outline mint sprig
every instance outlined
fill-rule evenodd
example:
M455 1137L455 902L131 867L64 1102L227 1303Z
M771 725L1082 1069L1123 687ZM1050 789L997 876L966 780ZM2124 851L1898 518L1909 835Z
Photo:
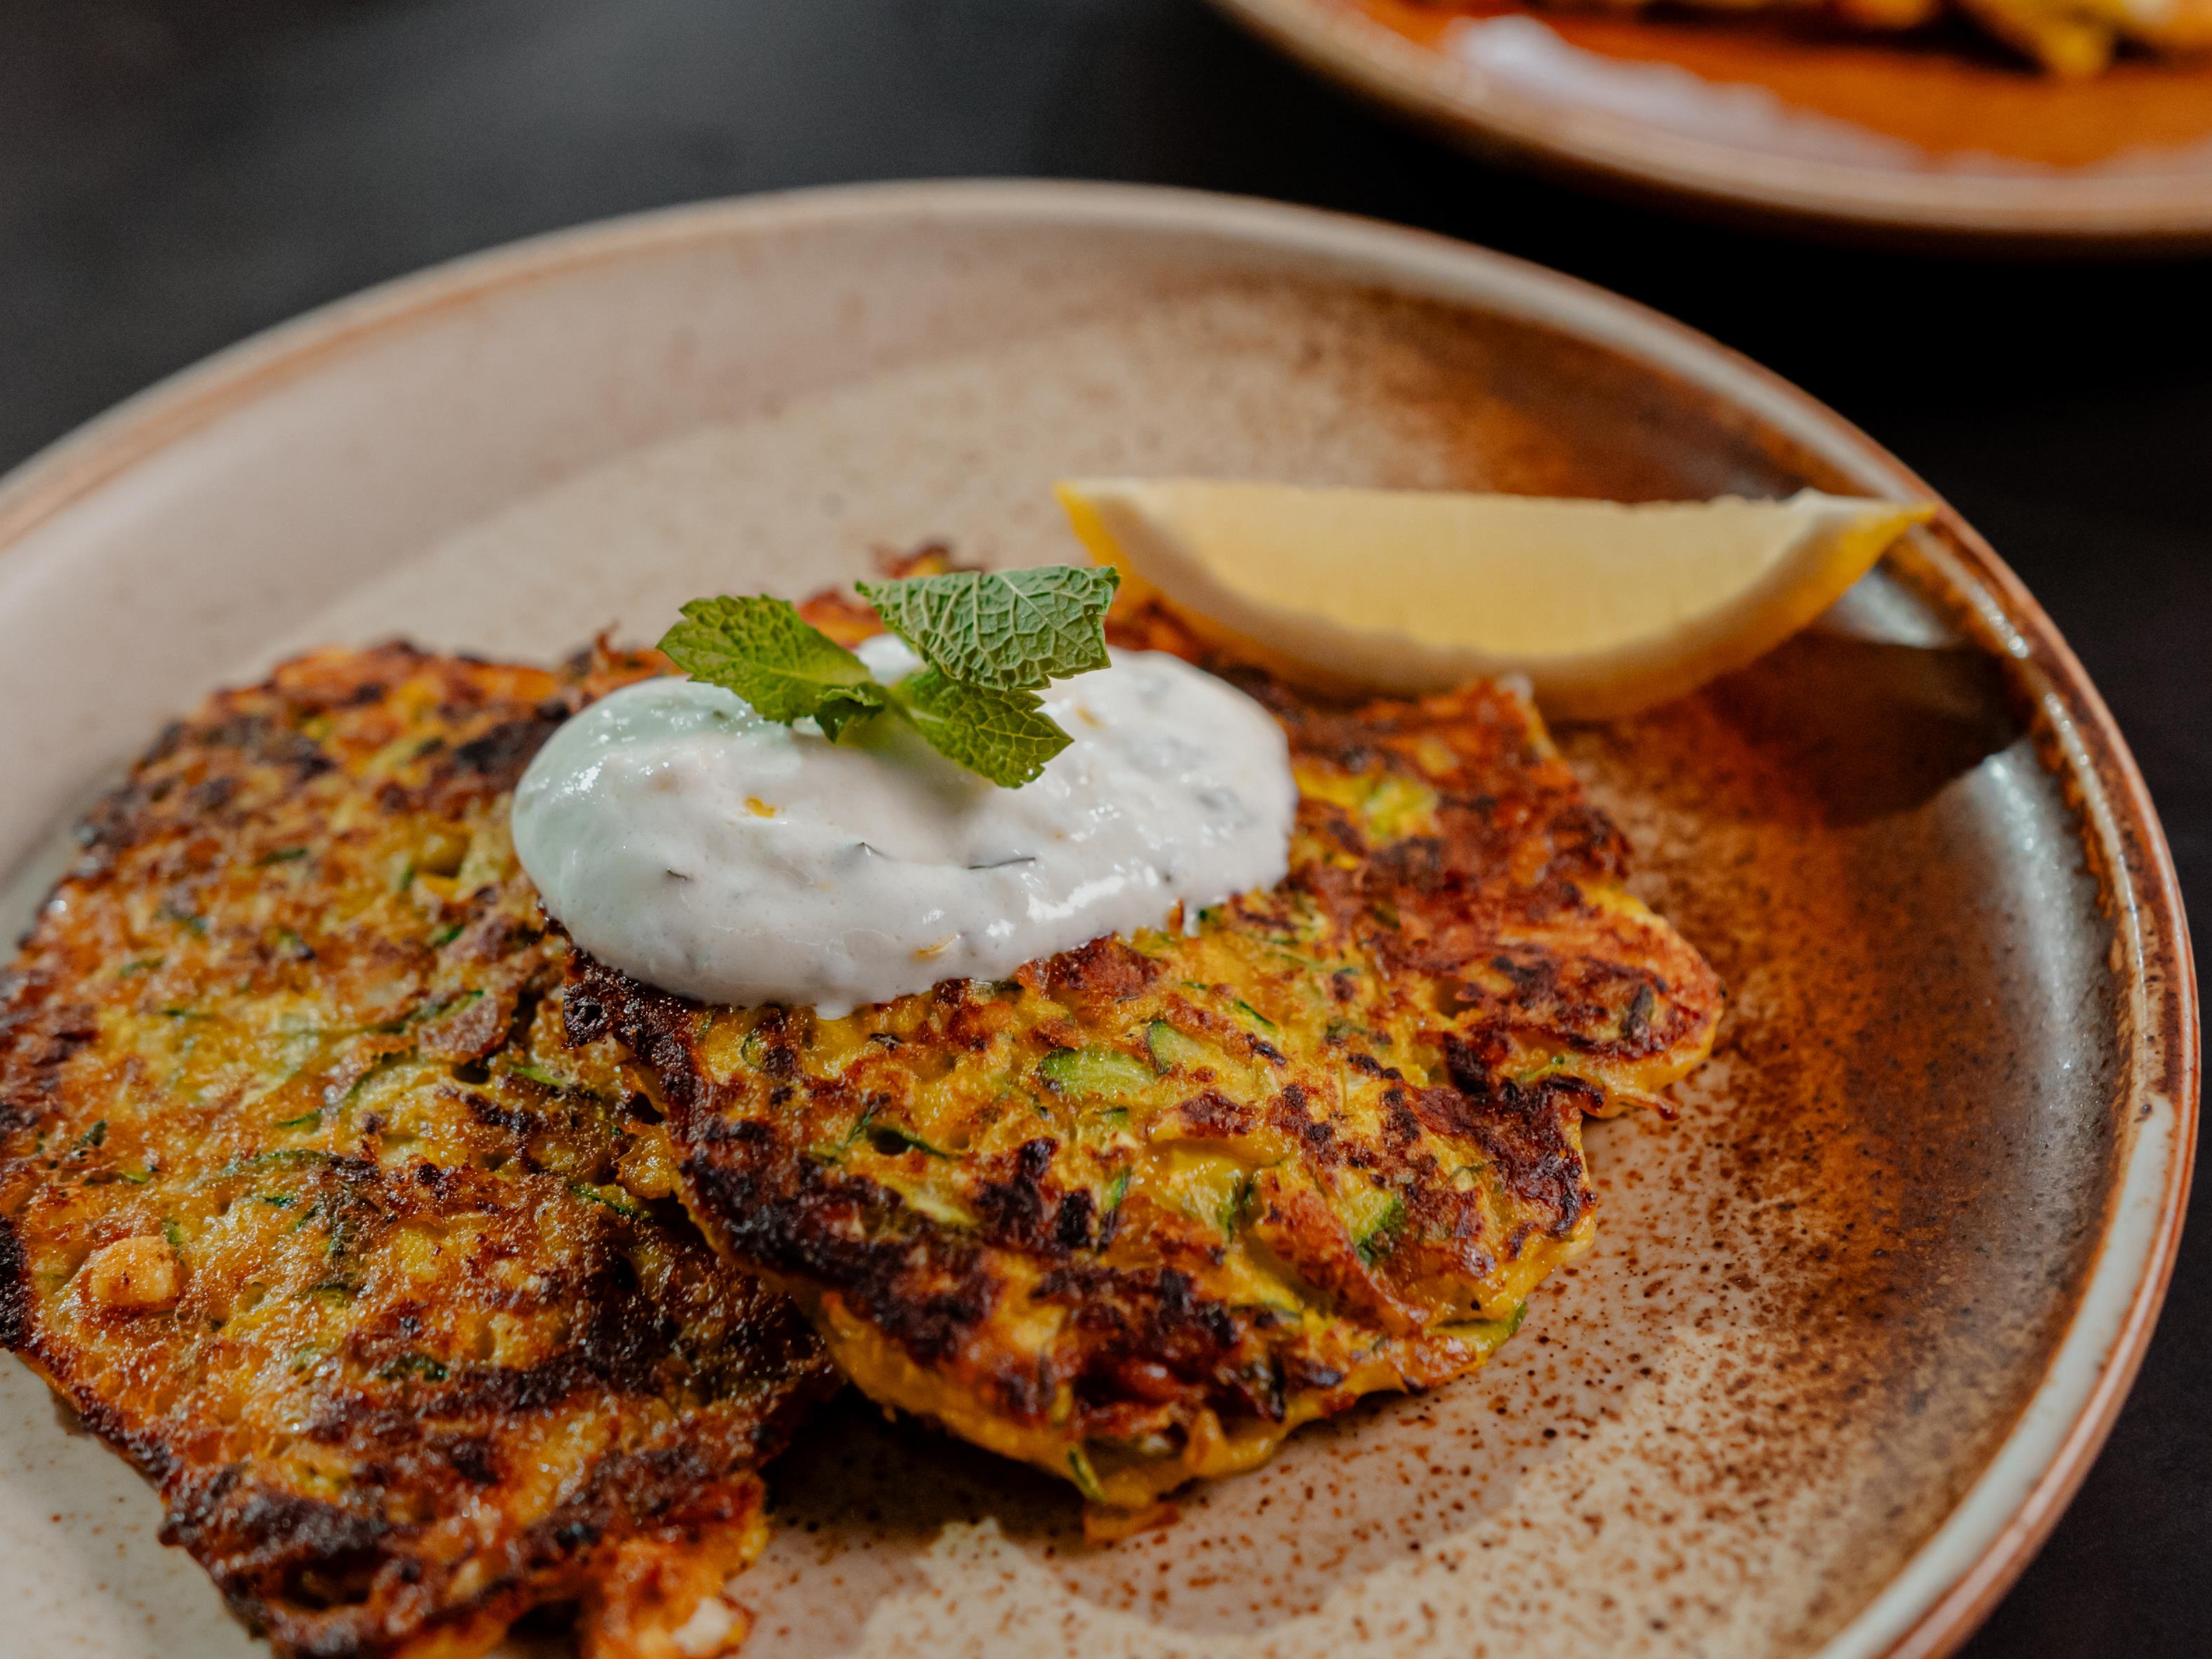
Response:
M891 689L896 705L933 748L945 757L1002 787L1018 787L1038 777L1047 763L1071 744L1070 735L1042 713L1035 692L957 683L932 667L906 678Z
M1052 679L1106 667L1108 659L1100 622L1121 580L1116 568L1056 565L1008 571L963 571L882 583L858 582L857 591L932 669L958 684L1008 690L1042 689Z
M860 659L811 626L786 601L762 596L738 598L723 596L691 600L681 608L684 620L670 629L659 645L690 677L733 690L766 719L783 723L818 714L828 693L866 685L880 700L881 691Z
M861 659L811 625L789 602L763 596L708 598L690 601L659 646L690 678L736 692L765 718L784 723L811 716L833 743L879 714L902 718L944 757L1002 787L1018 787L1032 781L1072 739L1043 713L1036 693L1053 679L1108 666L1103 620L1119 580L1115 570L1053 566L1007 572L968 572L859 585L860 592L928 665L888 687L876 683Z

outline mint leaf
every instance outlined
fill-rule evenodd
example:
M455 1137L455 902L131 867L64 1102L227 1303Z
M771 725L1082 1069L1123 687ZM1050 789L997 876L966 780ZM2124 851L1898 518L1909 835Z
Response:
M1120 580L1112 568L1050 566L1000 573L967 572L858 586L890 627L929 666L891 688L877 684L861 659L809 624L790 603L760 596L696 599L683 607L684 620L666 632L659 647L689 677L736 692L767 720L786 723L812 716L830 741L838 741L853 725L888 709L910 722L939 753L1004 787L1032 781L1072 739L1044 714L1036 691L1054 679L1109 666L1103 620Z
M668 629L659 647L691 678L734 691L766 719L781 723L819 713L825 693L838 688L873 685L867 669L858 658L805 622L787 601L762 596L720 597L691 600L682 607L684 620ZM849 715L836 716L841 726Z
M881 686L872 682L849 686L837 686L825 691L813 713L826 738L834 743L841 740L843 730L853 721L862 719L888 707L888 695Z
M923 738L944 757L1002 787L1018 787L1037 778L1048 761L1070 744L1070 737L1041 711L1041 702L1032 692L960 684L930 668L907 678L891 689L891 696Z
M856 586L889 627L946 679L972 686L1006 690L1040 690L1051 679L1109 666L1102 621L1121 578L1115 568L1056 565L1001 572L963 572Z

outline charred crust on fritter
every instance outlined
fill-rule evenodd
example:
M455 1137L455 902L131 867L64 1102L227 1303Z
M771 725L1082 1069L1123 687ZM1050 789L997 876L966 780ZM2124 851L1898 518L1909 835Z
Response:
M1142 994L1159 976L1159 964L1136 951L1127 941L1109 934L1044 960L1034 969L1044 989L1054 996L1071 1001L1085 1013L1095 1013L1107 1005L1128 1000Z
M1179 1127L1195 1136L1225 1139L1249 1133L1260 1117L1260 1109L1250 1103L1234 1100L1212 1088L1184 1099L1176 1109ZM1284 1092L1286 1097L1295 1090L1300 1097L1304 1091L1293 1085ZM1285 1110L1296 1109L1285 1099Z
M673 994L650 988L599 963L579 949L572 953L568 988L562 1003L567 1040L574 1046L586 1046L611 1034L653 1073L659 1090L669 1104L687 1109L696 1103L704 1090L690 1045L690 1036L700 1012L699 1005Z
M1541 1209L1555 1229L1571 1227L1593 1201L1571 1126L1602 1103L1599 1091L1585 1081L1570 1077L1545 1078L1526 1086L1497 1077L1474 1046L1455 1036L1446 1036L1443 1046L1453 1087L1424 1089L1416 1095L1414 1110L1422 1121L1440 1133L1474 1141L1488 1153L1516 1194Z
M30 1342L33 1326L33 1295L25 1255L14 1227L3 1218L0 1218L0 1346L20 1352Z

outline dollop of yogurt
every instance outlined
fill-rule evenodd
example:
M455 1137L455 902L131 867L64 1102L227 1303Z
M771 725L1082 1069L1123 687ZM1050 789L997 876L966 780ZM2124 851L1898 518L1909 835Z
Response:
M1257 703L1224 682L1166 653L1115 651L1109 667L1053 684L1042 702L1073 741L1027 787L1000 788L942 759L901 720L880 716L833 745L807 720L788 726L765 720L734 693L687 679L659 678L628 686L591 705L554 733L520 782L511 815L515 848L549 910L586 951L646 981L704 1001L811 1006L832 1018L953 978L1005 978L1023 963L1113 933L1128 934L1283 878L1297 798L1283 731ZM920 665L904 643L885 635L858 653L884 684Z

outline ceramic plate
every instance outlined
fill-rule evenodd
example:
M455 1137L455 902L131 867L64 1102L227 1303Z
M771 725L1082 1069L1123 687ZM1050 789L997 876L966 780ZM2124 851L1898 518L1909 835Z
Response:
M811 1427L774 1474L775 1540L736 1592L760 1614L750 1655L1600 1656L1928 1654L1956 1641L2024 1562L2100 1443L2147 1339L2178 1232L2196 1112L2195 997L2172 872L2137 776L2094 691L2035 604L1970 529L1947 514L1810 632L1750 671L1637 720L1564 731L1565 749L1639 849L1638 889L1705 950L1731 988L1722 1042L1669 1124L1648 1116L1591 1126L1600 1246L1535 1296L1523 1331L1482 1374L1303 1432L1269 1468L1190 1497L1175 1526L1090 1550L1068 1490L847 1401ZM0 488L0 847L27 874L85 793L200 694L308 644L409 634L432 644L550 659L606 625L642 639L700 591L812 588L929 538L993 562L1075 555L1046 486L1060 473L1178 472L1654 498L1826 489L1919 497L1926 487L1832 413L1713 343L1597 290L1431 237L1273 205L1122 188L1013 185L873 188L692 208L545 239L398 283L249 343L103 418ZM21 1653L198 1659L254 1651L193 1565L157 1543L153 1497L10 1359L0 1367L0 1627Z
M1601 5L1578 10L1523 7L1510 0L1217 0L1225 9L1308 63L1482 150L1521 157L1641 198L1657 194L1714 214L1777 219L1802 228L1916 241L2064 250L2168 250L2212 245L2212 56L2175 63L2127 58L2098 78L2072 82L2041 75L1965 33L1887 40L1733 14L1626 15Z

